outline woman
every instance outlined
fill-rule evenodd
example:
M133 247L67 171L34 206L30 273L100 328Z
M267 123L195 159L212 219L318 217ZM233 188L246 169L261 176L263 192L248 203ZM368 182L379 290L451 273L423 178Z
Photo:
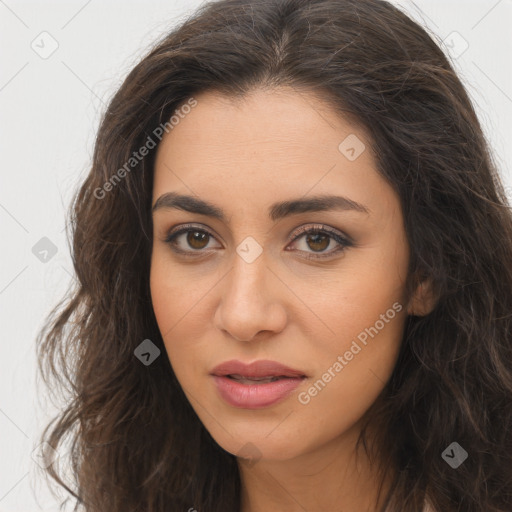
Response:
M98 133L91 171L75 197L72 214L73 259L79 285L52 313L38 339L41 370L48 383L72 384L65 410L45 430L41 438L56 450L68 438L73 441L70 457L75 479L66 483L56 462L47 471L71 492L85 511L307 511L504 512L512 508L512 346L511 341L512 275L512 219L499 175L467 93L444 54L423 28L387 2L375 0L293 0L268 2L223 0L204 5L197 14L158 43L128 76L107 109Z

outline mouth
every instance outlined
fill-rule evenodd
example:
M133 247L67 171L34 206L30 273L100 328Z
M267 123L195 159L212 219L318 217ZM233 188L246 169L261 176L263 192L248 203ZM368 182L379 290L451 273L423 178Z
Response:
M292 368L278 362L269 360L259 360L248 364L237 360L229 360L218 365L211 371L211 375L223 377L228 377L236 380L245 379L255 381L259 381L264 379L308 377L303 371Z
M294 369L273 361L262 360L247 364L235 360L231 360L218 365L210 374L214 379L218 392L225 402L234 407L248 409L261 409L285 400L308 376L302 371Z
M258 377L260 378L252 377L247 377L242 375L236 374L230 374L224 376L235 381L241 384L263 384L273 382L284 379L290 379L305 378L305 376L298 377L280 376L276 376Z

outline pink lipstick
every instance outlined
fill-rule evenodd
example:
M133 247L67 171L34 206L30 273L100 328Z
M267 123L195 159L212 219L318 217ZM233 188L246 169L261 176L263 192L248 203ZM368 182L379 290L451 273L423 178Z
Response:
M246 364L236 360L231 360L220 364L213 369L211 373L221 397L229 404L237 408L256 409L267 407L283 400L308 377L303 372L286 366L274 361L264 360L256 361L250 364Z

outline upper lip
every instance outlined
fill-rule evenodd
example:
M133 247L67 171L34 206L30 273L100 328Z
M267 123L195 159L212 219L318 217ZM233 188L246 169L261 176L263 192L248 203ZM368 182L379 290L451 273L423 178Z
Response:
M260 360L247 364L237 360L229 360L217 365L210 374L218 376L237 375L250 378L275 377L283 376L288 377L307 377L302 371L291 368L277 362L269 360Z

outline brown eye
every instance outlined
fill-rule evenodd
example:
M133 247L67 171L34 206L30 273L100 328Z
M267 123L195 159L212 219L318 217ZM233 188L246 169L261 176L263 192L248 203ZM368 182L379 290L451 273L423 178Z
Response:
M299 234L292 240L292 244L299 246L299 252L304 253L305 259L316 259L327 258L343 252L349 247L353 246L353 242L339 233L323 225L314 225L316 226L303 227L299 230ZM339 246L329 251L325 250L337 244ZM302 247L300 247L301 243L298 242L302 242Z
M169 244L174 251L181 254L193 256L198 256L204 253L204 249L207 249L210 242L216 238L213 235L207 231L193 226L184 226L177 231L169 233L164 241ZM198 254L194 254L195 251Z
M208 233L196 230L188 231L186 239L188 244L195 249L204 249L207 244L209 239L209 235Z
M322 234L314 233L316 234L308 234L306 238L306 242L310 248L316 251L322 251L326 249L329 245L330 241L330 237Z

